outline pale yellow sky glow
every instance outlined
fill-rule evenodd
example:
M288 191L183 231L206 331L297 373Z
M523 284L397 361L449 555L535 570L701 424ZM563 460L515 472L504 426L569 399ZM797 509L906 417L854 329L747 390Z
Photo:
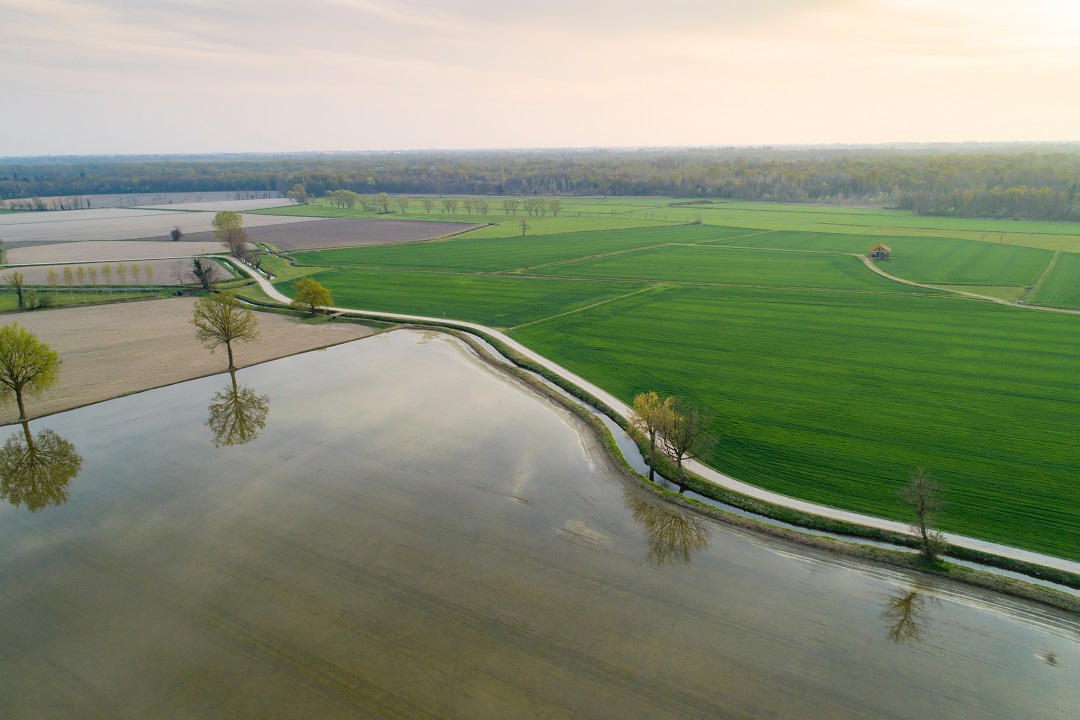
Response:
M630 0L557 0L520 7L502 0L309 0L232 0L226 4L201 0L0 0L0 91L6 111L0 134L0 155L394 149L991 141L1080 140L1080 0L669 0L663 4Z

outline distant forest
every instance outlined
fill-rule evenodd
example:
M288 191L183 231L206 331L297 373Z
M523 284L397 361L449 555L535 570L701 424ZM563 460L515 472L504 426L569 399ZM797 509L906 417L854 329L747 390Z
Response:
M223 191L286 192L300 182L313 197L338 188L364 193L459 195L656 196L847 205L905 209L924 215L1080 221L1080 145L1044 146L1022 145L978 146L905 146L886 148L756 148L357 153L274 155L126 156L0 159L0 199L101 194Z

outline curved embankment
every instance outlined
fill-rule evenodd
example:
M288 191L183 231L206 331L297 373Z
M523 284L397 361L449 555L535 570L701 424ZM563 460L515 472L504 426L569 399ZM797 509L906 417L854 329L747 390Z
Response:
M499 331L476 323L439 318L335 306L324 308L332 312L353 313L390 320L420 323L430 323L452 327L468 332L481 333L495 339L527 359L597 398L626 420L631 417L632 409L617 398ZM796 499L741 482L699 462L691 460L684 464L689 471L711 482L735 492L769 503L798 511L839 521L905 535L911 532L908 524L874 517ZM955 534L946 533L945 537L950 544L962 548L1080 575L1080 563L1043 554ZM257 272L241 264L236 264L255 279L266 294L276 301L288 304L291 300Z

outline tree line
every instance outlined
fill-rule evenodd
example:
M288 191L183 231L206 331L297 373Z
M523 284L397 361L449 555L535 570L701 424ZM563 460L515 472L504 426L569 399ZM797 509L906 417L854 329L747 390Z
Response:
M343 191L355 194L354 205L369 195L384 213L406 194L515 197L558 196L665 196L677 198L818 203L898 208L929 215L1080 221L1080 147L1068 146L991 146L906 149L822 149L721 148L715 149L521 151L336 154L277 156L242 156L29 159L0 162L0 199L66 196L76 208L87 194L228 191L291 194L298 184L305 188L304 199Z

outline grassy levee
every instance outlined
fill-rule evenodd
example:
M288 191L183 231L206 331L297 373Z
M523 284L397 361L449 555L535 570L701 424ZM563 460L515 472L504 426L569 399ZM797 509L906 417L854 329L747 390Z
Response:
M532 237L477 239L470 236L447 241L424 242L294 253L289 255L300 265L371 267L486 272L506 271L666 243L689 243L725 236L727 229L696 225L675 225L610 231L574 232Z
M604 257L551 266L533 271L538 274L581 277L700 283L731 284L888 292L934 292L897 283L870 272L857 257L841 254L803 253L723 247L663 246Z
M715 412L714 430L722 440L704 460L739 479L793 496L887 518L910 519L895 495L915 467L926 466L944 486L949 506L939 517L943 529L1080 560L1080 523L1075 502L1075 481L1080 465L1071 434L1080 419L1080 378L1073 367L1080 350L1078 318L1025 312L985 303L928 296L868 295L821 292L681 287L643 294L516 330L513 336L626 401L642 389L687 396Z
M1080 254L1072 253L1063 253L1058 256L1056 264L1031 302L1042 305L1067 308L1080 308Z
M510 327L607 301L645 289L648 285L583 280L573 281L479 275L392 271L328 270L315 274L316 279L331 291L335 305L340 306L472 321L499 328ZM281 284L282 291L292 296L295 280Z

